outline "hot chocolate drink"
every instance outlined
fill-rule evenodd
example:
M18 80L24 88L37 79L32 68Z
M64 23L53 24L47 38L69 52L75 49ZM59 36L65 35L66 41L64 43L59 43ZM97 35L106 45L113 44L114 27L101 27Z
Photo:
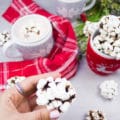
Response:
M17 20L12 27L11 34L12 40L6 43L3 50L5 55L8 57L13 58L23 58L24 60L29 59L34 59L40 57L45 57L50 53L54 43L52 33L52 26L49 20L45 17L40 15L34 14L29 14L31 15L27 15ZM16 52L14 55L12 51L17 51ZM11 46L13 49L11 51Z

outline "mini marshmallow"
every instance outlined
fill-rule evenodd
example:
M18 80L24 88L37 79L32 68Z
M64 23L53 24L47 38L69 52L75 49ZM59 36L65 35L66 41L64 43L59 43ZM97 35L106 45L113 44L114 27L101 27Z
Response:
M108 33L105 32L107 31L103 29L99 29L100 35L103 35L101 36L106 37Z
M110 44L112 45L114 43L114 39L110 38L111 37L106 37L106 41Z
M8 89L12 87L14 87L14 86L17 82L21 82L26 79L24 76L16 76L12 77L7 80L6 89Z
M58 101L54 100L56 101L53 101L52 103L54 107L54 108L58 108L61 104L59 105Z
M59 109L63 112L66 112L70 106L70 103L69 102L65 102L62 106L61 105Z
M109 81L103 81L105 82L101 83L99 89L100 87L100 92L101 96L107 99L111 99L110 100L114 98L114 97L118 95L119 92L118 87L118 83L114 82L116 81L111 80Z
M103 44L102 43L102 48L105 50L107 50L110 44L106 42Z
M93 22L95 23L93 23L89 21L86 21L85 25L83 29L83 34L84 32L85 36L89 37L88 36L94 33L94 30L95 32L98 28L98 23Z
M58 109L59 112L65 112L73 101L74 100L75 100L76 93L74 88L73 87L71 83L64 78L56 78L55 81L52 77L48 77L48 78L40 80L39 81L37 86L37 90L36 94L37 98L36 103L39 105L46 105L49 110L52 109Z
M54 81L53 77L50 77L46 78L47 81L52 82Z
M110 33L111 36L115 36L116 35L115 31L111 32Z
M29 40L35 40L33 39L38 40L39 40L41 32L40 34L40 26L33 22L34 21L29 21L31 22L27 23L27 25L25 25L21 28L20 33L20 34L22 38L22 39Z
M119 60L120 58L120 53L118 54L117 55L116 59Z
M50 103L47 105L47 109L50 110L54 109L54 105L51 103Z
M116 53L120 53L120 47L114 47L114 52Z
M61 78L56 78L55 82L58 83L56 82L61 83Z
M113 44L115 46L119 46L120 48L120 40L116 40Z
M65 92L61 92L61 94L60 98L64 100L70 99L68 98L70 97L69 94L64 91Z
M39 83L38 81L37 88L37 89L41 88L48 82L46 80L42 79L41 79Z
M48 101L44 96L39 96L41 97L36 99L36 103L39 105L45 105L49 102Z
M101 42L101 37L100 36L96 36L94 39L94 44L97 44L95 45L99 44L100 40Z
M45 93L41 90L43 89L39 89L38 91L37 89L36 95L39 96Z
M68 92L69 95L71 96L75 94L76 94L75 91L75 89L74 88L70 88L70 90Z
M117 28L116 27L115 32L116 34L120 34L120 31L119 30L120 28Z
M110 54L111 56L115 58L116 56L115 50L114 52L113 50Z
M46 95L49 100L51 100L55 99L54 94L53 96L54 92L53 94L53 89L49 88L48 87Z

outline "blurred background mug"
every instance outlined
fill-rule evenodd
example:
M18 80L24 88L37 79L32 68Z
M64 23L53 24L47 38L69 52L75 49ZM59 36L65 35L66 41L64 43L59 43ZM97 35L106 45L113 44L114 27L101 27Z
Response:
M91 36L89 39L87 47L87 51L86 56L88 65L92 71L96 73L101 75L105 75L110 74L114 72L120 68L120 59L117 59L113 57L100 52L100 51L97 50L93 44L93 39L94 41L95 36L99 35L99 33L97 29Z
M90 9L95 5L96 1L97 0L56 0L57 4L56 6L56 10L57 14L67 18L71 20L75 20L75 19L79 18L79 16L81 13Z
M54 43L52 31L52 26L49 20L45 17L40 15L35 14L31 14L20 18L13 24L11 32L11 40L6 43L3 47L3 51L4 55L8 57L9 58L22 58L23 60L34 59L40 57L45 57L50 53L52 48L53 48Z

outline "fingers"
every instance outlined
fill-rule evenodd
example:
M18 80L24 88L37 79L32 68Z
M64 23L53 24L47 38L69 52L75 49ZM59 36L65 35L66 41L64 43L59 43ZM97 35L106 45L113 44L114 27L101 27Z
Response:
M59 110L53 110L55 111L51 111L50 114L50 118L53 120L57 120L59 118L60 114L58 111Z
M60 112L59 114L58 110L53 110L55 111L50 112L45 108L47 107L43 107L38 110L32 112L21 114L22 120L57 120L60 116Z
M37 105L36 102L37 96L35 95L33 96L28 99L29 103L29 105L32 111Z
M37 82L41 79L46 78L50 76L54 77L52 78L60 77L60 74L57 72L51 72L53 73L48 73L35 76L29 77L24 81L21 83L21 85L24 91L27 95L30 95L34 93L36 89Z
M46 108L42 108L42 109L31 112L27 113L21 114L21 119L24 120L50 120L50 117L49 112Z
M34 76L28 77L28 78L19 84L21 85L23 92L24 90L25 95L28 96L32 94L36 91L36 87L37 83L40 79L46 78L50 76L52 76L54 78L60 77L60 74L57 72L52 72L50 73L42 74ZM21 95L16 89L16 87L14 87L12 91L16 94L18 100L21 100L25 97Z
M58 110L51 110L50 112L50 116L51 120L57 120L59 118L60 114ZM33 110L38 110L46 108L45 106L40 106L36 105L35 97L37 96L34 96L34 99L33 97L30 103L33 108Z

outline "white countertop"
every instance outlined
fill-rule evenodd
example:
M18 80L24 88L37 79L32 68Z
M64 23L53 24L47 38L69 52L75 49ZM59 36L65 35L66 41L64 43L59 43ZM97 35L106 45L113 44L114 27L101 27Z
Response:
M97 75L94 73L89 69L85 58L83 58L80 63L80 65L77 74L71 80L71 81L76 89L77 93L77 99L75 103L73 103L69 110L60 117L60 120L84 120L84 117L87 112L92 109L93 110L101 110L105 112L107 117L107 120L120 120L120 93L114 100L110 101L107 101L102 98L99 94L99 90L98 88L99 84L105 80L114 80L120 84L120 70L117 72L111 75L105 76L101 76ZM39 4L48 10L53 13L55 13L54 9L56 1L57 0L36 0ZM1 17L0 18L0 31L3 31L4 29L8 29L12 26L10 24ZM7 7L10 4L11 0L1 0L0 3L0 14L4 13L3 12Z

